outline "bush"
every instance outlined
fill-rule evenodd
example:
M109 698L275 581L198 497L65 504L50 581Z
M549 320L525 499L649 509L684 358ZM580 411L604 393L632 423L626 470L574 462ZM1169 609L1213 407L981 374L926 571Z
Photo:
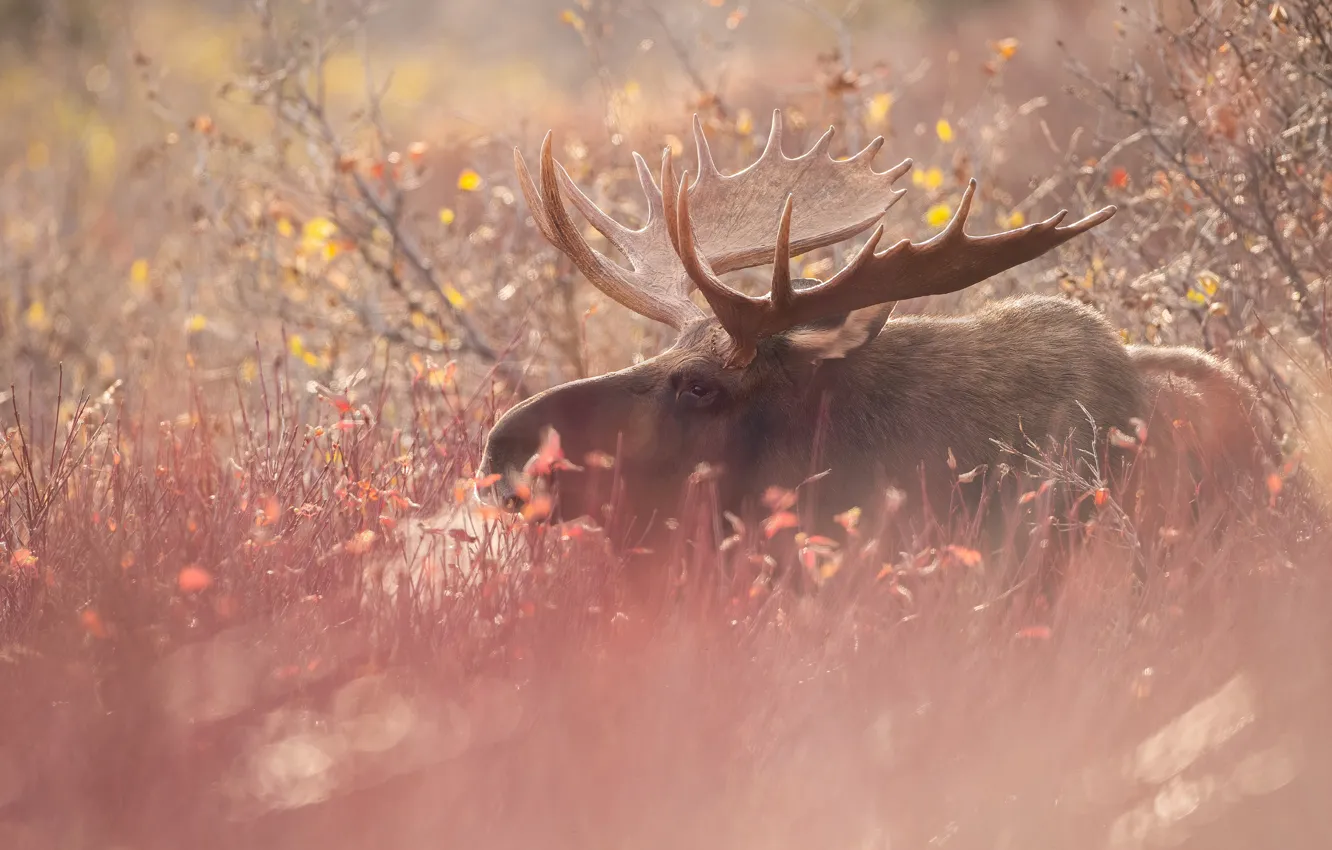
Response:
M530 116L441 129L404 93L426 76L398 32L407 83L388 81L365 10L337 4L263 4L245 21L194 20L168 4L126 31L194 33L198 44L138 37L103 56L41 54L5 70L0 87L15 93L0 140L1 293L0 642L0 843L14 847L153 846L593 845L952 846L1140 846L1167 834L1214 846L1315 846L1328 739L1314 707L1326 690L1326 532L1287 505L1296 474L1332 475L1324 310L1326 12L1312 2L1168 9L1180 21L1124 16L1118 40L1135 57L1109 80L1087 59L1065 102L1027 39L996 33L981 58L921 27L911 46L882 34L901 9L796 10L790 34L754 7L643 8L586 2L534 25L565 74L587 62L593 106L554 86ZM1057 253L960 294L901 309L956 310L1017 291L1056 291L1104 309L1129 341L1200 343L1245 368L1283 425L1285 464L1268 484L1274 508L1151 551L1158 581L1134 589L1134 527L1109 498L1053 611L1024 592L1032 573L1016 544L984 551L966 515L917 534L857 526L844 547L797 536L788 519L735 531L724 547L617 556L595 526L531 524L468 504L483 433L522 394L656 353L661 330L607 302L534 232L511 171L513 146L532 156L547 125L573 178L619 219L636 222L643 208L628 152L671 146L687 159L686 112L700 110L719 163L743 164L759 152L772 106L786 114L790 154L838 123L834 153L851 154L880 132L916 163L910 194L891 211L896 236L925 237L977 176L976 232L1115 202L1118 217ZM800 272L825 277L848 253L840 246L799 257ZM933 66L894 65L898 45L931 54ZM705 474L685 507L711 519ZM759 51L744 49L748 26L763 28ZM974 20L1021 12L987 3ZM723 59L748 70L723 86ZM440 97L475 95L446 80Z

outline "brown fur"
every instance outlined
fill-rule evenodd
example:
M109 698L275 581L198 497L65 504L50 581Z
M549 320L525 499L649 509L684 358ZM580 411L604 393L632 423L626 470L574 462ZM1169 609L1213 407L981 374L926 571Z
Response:
M566 455L576 463L592 450L614 454L620 440L619 462L630 512L640 520L672 514L688 474L701 462L725 467L719 490L722 508L739 511L770 485L793 487L813 472L832 470L819 484L817 518L822 524L852 505L871 510L888 485L902 489L919 508L922 478L932 507L945 512L956 475L978 466L1018 465L1020 459L1003 451L1001 444L1026 452L1066 443L1084 461L1093 454L1092 424L1103 437L1111 425L1125 430L1144 406L1143 385L1132 358L1107 321L1092 309L1067 299L1030 296L998 302L968 316L894 318L854 346L832 345L840 356L824 359L830 330L855 324L850 317L795 329L762 342L756 359L744 369L723 369L727 338L713 319L689 326L667 352L628 369L551 389L512 409L496 423L486 446L483 471L505 473L519 469L536 449L542 428L552 425L561 435ZM584 485L585 472L562 476L560 497L565 515L598 514L604 494L593 496ZM697 382L716 395L701 404L688 391ZM511 484L500 482L493 495L501 499L514 493ZM951 451L956 470L946 465Z
M1271 423L1266 418L1253 388L1232 366L1201 350L1175 346L1157 347L1132 345L1127 350L1142 379L1148 405L1142 414L1149 438L1125 498L1141 534L1149 544L1167 529L1183 529L1200 519L1214 521L1232 507L1251 514L1267 496L1266 480L1281 461Z

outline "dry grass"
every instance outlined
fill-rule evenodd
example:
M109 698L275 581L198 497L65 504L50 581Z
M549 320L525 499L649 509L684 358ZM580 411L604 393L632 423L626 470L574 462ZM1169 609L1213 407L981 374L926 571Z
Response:
M1293 501L1297 474L1318 485L1332 473L1325 308L1329 73L1313 2L1157 10L991 4L954 22L925 21L908 6L870 4L844 21L803 7L666 6L645 53L646 19L594 2L516 29L514 43L563 46L516 64L468 62L467 49L429 63L406 6L372 39L352 3L287 4L220 24L170 5L107 21L103 41L76 49L50 43L0 67L0 387L0 846L45 847L841 847L1326 846L1328 647L1328 537ZM722 553L679 549L619 560L596 529L479 515L465 499L486 427L518 394L653 354L662 332L598 296L534 232L510 170L514 144L530 154L549 125L575 180L626 222L641 214L628 152L680 144L690 110L702 112L719 162L744 163L759 150L772 106L787 111L791 153L836 122L841 154L884 132L893 157L914 157L918 181L892 214L901 234L920 238L973 174L981 180L976 228L1116 202L1119 216L1062 252L956 296L909 308L950 311L1016 291L1061 292L1101 307L1133 342L1187 342L1215 349L1253 377L1284 437L1272 507L1210 532L1144 546L1110 498L1053 611L1019 592L1031 578L1014 545L985 551L965 515L917 533L869 517L852 545L833 553L752 527ZM830 248L799 259L807 274L823 275L845 256ZM1056 37L1083 65L1055 72ZM1131 569L1144 557L1153 579L1141 592ZM810 21L834 55L815 59ZM393 54L405 75L381 89ZM687 509L707 513L706 481Z

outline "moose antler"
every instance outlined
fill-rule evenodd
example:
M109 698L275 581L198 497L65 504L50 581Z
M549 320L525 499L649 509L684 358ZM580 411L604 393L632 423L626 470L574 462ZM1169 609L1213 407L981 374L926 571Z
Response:
M789 273L789 233L794 198L788 196L778 223L771 292L765 297L751 297L737 291L719 279L720 270L710 264L695 235L688 194L680 192L677 209L681 260L737 347L730 362L740 366L752 359L758 340L800 324L864 308L910 298L956 292L1037 257L1112 217L1118 209L1113 204L1069 225L1059 226L1069 211L1063 210L1045 220L990 236L969 236L964 231L977 184L971 179L958 208L943 231L925 242L915 244L906 238L881 253L873 253L884 232L882 223L855 256L835 276L816 286L795 291Z
M639 153L632 154L648 204L648 220L634 231L613 220L579 189L565 169L554 160L549 132L542 144L539 187L532 177L519 150L515 149L515 168L528 205L543 236L568 256L586 277L605 294L636 313L679 329L705 315L688 295L699 279L689 273L678 251L680 221L690 216L687 229L695 258L706 255L709 269L719 274L769 263L779 245L769 223L783 211L782 255L799 254L853 237L872 226L903 193L891 185L912 167L909 158L886 172L874 171L872 161L885 141L880 136L848 160L833 160L827 153L834 132L831 127L808 152L792 159L783 153L781 111L774 110L772 126L765 149L757 160L739 173L723 175L714 162L698 115L693 121L698 163L698 179L677 185L670 150L663 152L660 189ZM612 261L589 245L562 204L565 193L593 226L630 261L631 270ZM800 211L792 220L790 198L799 198Z

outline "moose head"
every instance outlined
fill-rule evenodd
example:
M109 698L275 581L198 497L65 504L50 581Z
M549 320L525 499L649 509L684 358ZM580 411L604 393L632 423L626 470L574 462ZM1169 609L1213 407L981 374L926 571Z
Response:
M956 292L1039 256L1113 216L1113 206L1064 226L1066 211L1023 227L979 238L964 232L977 184L971 179L947 227L926 242L901 241L879 252L884 229L881 223L842 269L826 280L792 279L790 258L863 234L905 193L893 184L911 168L910 158L883 172L873 168L882 136L847 160L830 157L831 128L806 152L792 159L783 151L781 112L774 111L770 135L758 160L729 176L716 167L698 116L693 119L699 173L677 178L669 148L663 154L658 184L641 155L633 154L648 209L646 223L634 231L613 220L583 193L553 157L550 133L542 144L539 181L533 179L517 148L514 165L536 226L597 288L627 309L672 327L679 335L667 350L630 368L557 386L521 402L497 420L485 446L481 472L494 481L482 497L515 508L529 491L521 476L550 428L559 434L564 455L577 464L591 452L612 455L631 511L643 523L671 515L685 480L700 463L721 469L720 500L731 510L771 485L791 487L820 468L830 468L827 510L853 503L890 473L909 470L930 432L948 433L947 401L922 406L914 370L930 359L928 374L946 394L951 366L976 361L956 333L932 334L915 319L888 320L897 300ZM565 517L598 515L606 493L593 493L586 472L555 471L558 512ZM773 266L770 291L761 298L743 294L720 276L769 263ZM630 262L627 269L590 246L565 208L565 197ZM999 417L984 404L968 412L965 387L953 416ZM937 343L942 338L958 352L953 364ZM1028 428L1052 418L1043 411L1026 419ZM710 316L690 296L696 288L712 311ZM897 326L902 330L889 345L882 331ZM1082 316L1094 336L1106 329ZM1097 340L1122 349L1107 331ZM948 445L948 451L966 453L968 445Z

